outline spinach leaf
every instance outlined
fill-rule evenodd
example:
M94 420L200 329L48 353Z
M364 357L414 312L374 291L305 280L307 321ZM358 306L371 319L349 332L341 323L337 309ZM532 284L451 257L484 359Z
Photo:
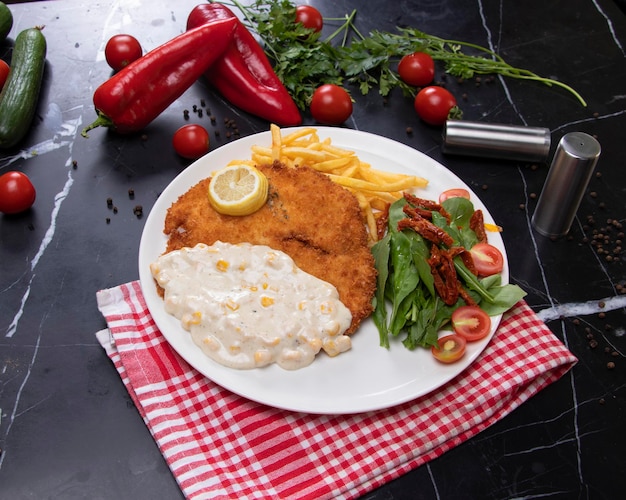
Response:
M475 210L471 201L465 198L459 197L454 197L444 201L442 205L446 211L450 214L451 218L450 224L439 214L437 225L441 224L439 218L443 218L443 225L438 226L448 231L451 236L455 239L455 243L464 247L469 250L473 246L478 243L478 239L475 233L470 227L470 220ZM432 220L435 224L435 219Z
M379 332L380 341L380 345L387 348L389 347L387 319L387 313L385 297L385 291L389 274L390 234L387 234L384 238L378 241L371 249L374 259L376 268L378 272L377 281L377 287L373 302L374 311L372 316L375 324Z
M435 344L438 338L438 333L441 327L450 319L452 310L443 304L439 296L423 295L423 289L416 291L417 296L422 296L415 302L416 308L415 314L407 330L407 335L402 344L407 348L412 350L418 347L422 347L427 348Z
M489 288L489 291L493 298L493 302L481 302L480 307L490 316L501 314L505 312L513 306L527 294L519 286L512 284L508 284L503 286L497 286Z
M411 241L411 250L413 258L413 262L417 270L422 282L432 296L437 296L434 287L434 278L433 278L430 266L427 261L430 256L430 249L425 239L416 233L412 232L408 234Z
M393 282L392 280L393 293L391 323L392 326L391 331L395 336L403 325L398 322L402 316L402 312L406 310L408 306L400 307L406 298L417 286L419 282L419 275L413 263L413 257L411 251L411 241L403 232L393 232L391 236L390 255L393 268Z
M401 198L396 201L390 205L389 209L388 224L388 228L391 233L397 232L397 228L398 222L406 217L403 211L403 209L407 202L404 198Z

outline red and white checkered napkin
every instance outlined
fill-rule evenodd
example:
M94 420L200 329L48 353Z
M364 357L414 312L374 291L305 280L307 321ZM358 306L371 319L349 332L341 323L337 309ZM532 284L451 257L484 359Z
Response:
M533 395L565 374L577 360L522 300L504 316L498 331L479 359L454 380L430 394L390 409L353 415L314 415L290 412L258 404L223 389L193 369L173 351L152 320L137 281L98 292L98 304L109 326L98 335L187 498L285 498L294 499L355 498L444 453L502 418Z

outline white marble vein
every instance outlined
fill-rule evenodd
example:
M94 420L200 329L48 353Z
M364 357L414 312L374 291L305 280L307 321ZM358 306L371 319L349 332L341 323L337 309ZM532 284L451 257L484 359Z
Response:
M30 292L32 282L35 276L35 272L37 265L53 238L56 230L56 223L59 211L63 202L67 197L74 181L72 175L72 169L68 168L67 173L67 178L63 188L54 198L54 207L50 216L50 223L41 242L37 253L30 262L30 266L31 276L27 287L23 295L20 306L9 326L5 335L8 339L15 334ZM53 138L42 143L46 147L39 147L39 152L38 156L59 149L56 147L50 147L50 145L62 144L63 146L68 148L69 156L65 164L67 168L71 165L71 157L73 141L82 123L82 118L78 117L64 123L60 130L62 131ZM57 139L58 135L71 135L71 140L60 141Z
M82 124L82 117L68 120L61 123L59 127L55 127L55 137L36 146L38 155L45 154L63 147L68 149L68 156L64 164L67 169L67 177L62 190L55 195L53 209L50 215L50 223L41 242L37 253L30 262L30 271L31 275L25 291L22 296L20 305L7 330L5 336L9 338L14 336L17 331L20 320L23 315L30 293L32 283L36 276L36 269L40 260L44 255L55 234L57 225L57 218L63 202L68 196L74 181L72 175L72 155L73 143ZM22 379L11 409L8 414L8 423L4 432L5 437L9 435L13 424L16 418L23 413L18 411L22 393L27 384L38 355L42 334L42 325L46 320L47 314L42 319L30 361ZM0 455L0 469L9 452L5 449ZM33 155L26 155L22 157L27 159ZM0 415L4 414L4 409L0 409ZM60 137L67 138L60 141Z
M594 315L603 312L624 308L626 308L626 296L615 296L591 300L584 302L560 304L538 311L538 315L543 321L548 322L556 319L568 317L575 317L589 315Z
M28 367L18 390L13 407L8 416L8 423L5 432L5 436L9 435L13 424L18 413L19 402L21 398L21 395L29 379L38 354L41 340L41 330L38 335ZM0 470L5 459L8 454L5 449L0 455ZM0 409L0 414L2 414L4 410Z
M613 40L615 44L620 50L626 58L626 54L620 42L615 33L612 21L611 21L602 8L598 3L597 0L592 0L592 2L598 11L604 18L607 24L607 26L611 34Z
M512 97L508 87L506 79L501 75L497 75L498 79L506 96L507 101L518 117L523 125L528 125L525 119L521 113ZM478 1L479 11L483 27L487 37L487 47L495 53L498 49L498 47L494 45L492 38L492 31L486 17L485 17L483 5L481 0ZM500 15L498 21L498 25L502 27L502 19L503 5L501 1L499 11Z

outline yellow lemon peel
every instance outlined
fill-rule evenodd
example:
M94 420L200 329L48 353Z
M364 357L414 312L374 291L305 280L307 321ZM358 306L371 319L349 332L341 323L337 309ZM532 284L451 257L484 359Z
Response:
M230 165L214 173L209 185L208 195L210 204L217 212L227 215L241 216L251 214L258 210L266 203L268 195L268 182L266 176L253 166L242 164L238 165Z

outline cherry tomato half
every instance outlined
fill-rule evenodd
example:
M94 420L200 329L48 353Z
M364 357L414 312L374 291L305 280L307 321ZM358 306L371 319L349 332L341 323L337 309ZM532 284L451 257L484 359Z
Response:
M11 171L0 176L0 212L7 214L16 214L24 211L30 208L34 203L36 196L35 188L26 174L15 171Z
M10 67L4 60L0 60L0 90L2 89L5 83L7 78L10 71Z
M435 67L434 62L431 56L423 52L416 52L414 53L405 55L400 61L398 65L398 74L403 81L409 85L420 87L428 85L433 81L435 73Z
M493 245L486 243L478 243L471 248L470 251L476 270L480 276L488 276L499 273L503 270L504 260L502 253Z
M439 199L439 203L443 203L446 200L452 198L459 197L463 198L470 199L470 195L469 191L463 188L453 188L445 191L440 194Z
M324 84L316 89L313 94L310 106L310 110L313 117L319 123L330 125L339 125L345 122L351 116L353 109L352 100L346 89L334 84Z
M431 351L435 359L443 363L452 363L459 360L464 355L466 348L466 339L456 334L449 334L439 339L436 345L432 346Z
M206 154L209 150L209 132L203 127L196 124L189 124L181 127L174 133L173 140L173 146L176 152L181 156L188 159L197 159Z
M463 337L469 342L480 340L489 334L491 329L491 320L487 313L477 306L462 306L453 311L451 318L452 326L455 333Z
M306 28L314 30L316 32L320 32L323 27L323 18L320 12L315 8L311 6L307 5L300 5L296 7L296 23L300 23Z
M439 126L444 124L451 112L457 105L456 99L449 91L442 87L438 86L428 86L419 91L414 102L415 111L422 120L430 125Z
M105 47L105 58L110 67L115 71L119 71L132 62L140 58L143 53L142 48L138 40L133 36L125 34L119 34L110 38Z

